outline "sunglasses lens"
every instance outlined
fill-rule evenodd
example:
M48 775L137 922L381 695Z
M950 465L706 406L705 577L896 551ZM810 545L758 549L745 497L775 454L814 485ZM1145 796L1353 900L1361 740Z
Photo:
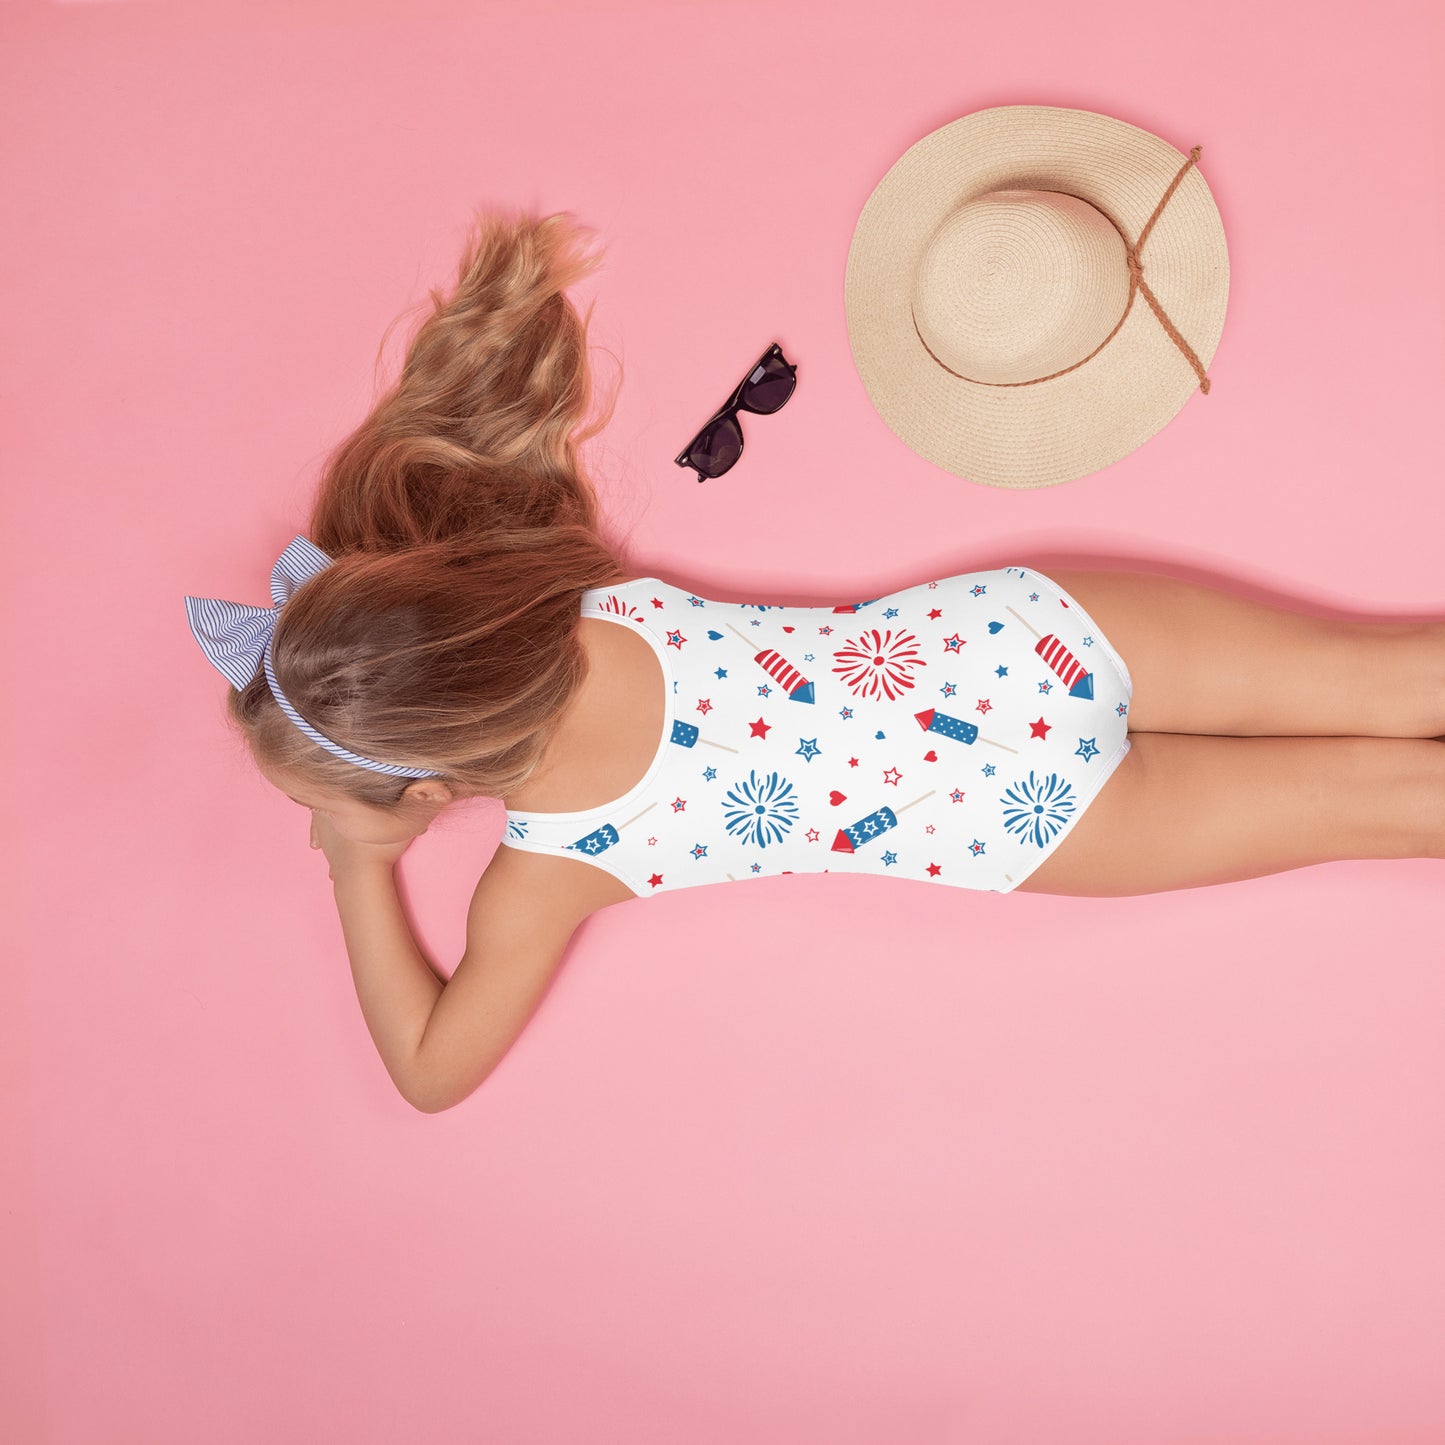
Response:
M790 397L796 385L796 379L789 367L781 357L775 355L767 358L749 376L740 397L740 403L755 412L765 414L777 411Z
M711 427L698 438L689 450L688 458L701 472L710 477L719 476L733 465L741 454L743 444L741 431L732 417L726 417Z

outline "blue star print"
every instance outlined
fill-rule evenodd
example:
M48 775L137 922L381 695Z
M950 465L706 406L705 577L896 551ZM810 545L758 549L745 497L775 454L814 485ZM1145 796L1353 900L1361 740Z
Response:
M1086 740L1081 738L1079 742L1079 746L1074 755L1083 757L1086 761L1091 759L1098 754L1100 750L1096 745L1096 739L1090 739Z
M800 747L795 750L796 754L804 756L806 760L811 761L813 757L820 754L821 750L817 745L816 736L813 740L799 738Z

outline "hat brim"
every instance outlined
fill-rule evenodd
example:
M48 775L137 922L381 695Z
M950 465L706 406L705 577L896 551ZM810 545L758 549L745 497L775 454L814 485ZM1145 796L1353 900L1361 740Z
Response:
M954 474L987 485L1019 488L1055 485L1100 470L1140 446L1173 419L1198 387L1200 378L1139 293L1121 329L1095 356L1073 371L1035 385L1004 387L965 380L942 367L922 345L911 318L911 279L935 230L950 210L970 199L999 188L1053 190L1080 197L1110 216L1133 244L1188 156L1156 135L1112 117L1076 109L1008 105L980 111L941 127L912 146L885 174L862 209L850 246L845 277L845 309L853 357L870 400L888 427L916 452ZM1223 223L1198 164L1191 166L1157 219L1140 254L1145 282L1207 370L1222 334L1228 296L1229 262Z

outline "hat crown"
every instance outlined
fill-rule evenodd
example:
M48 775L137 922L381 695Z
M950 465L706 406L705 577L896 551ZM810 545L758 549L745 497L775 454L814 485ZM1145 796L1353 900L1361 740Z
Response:
M1061 191L1006 189L976 195L949 211L929 238L915 273L912 298L914 321L921 339L940 363L964 378L990 384L1028 383L1070 368L1092 354L1117 327L1129 299L1130 279L1126 243L1112 220L1089 202Z

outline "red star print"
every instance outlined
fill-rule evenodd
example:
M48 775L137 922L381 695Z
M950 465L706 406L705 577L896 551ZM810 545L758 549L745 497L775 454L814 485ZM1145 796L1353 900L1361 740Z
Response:
M656 608L661 608L664 606L662 599L652 598L652 605Z
M856 757L848 759L848 765L851 767L855 767L859 766L859 761Z
M936 877L941 875L941 867L933 863L929 863L927 871L931 877Z
M678 797L674 801L671 805L674 811L681 811L685 809L686 801Z
M697 705L697 709L700 713L705 714L711 710L712 706L709 699L700 699Z
M650 885L654 887L658 886L663 880L662 875L654 873L648 880Z
M883 776L885 784L892 784L896 787L901 778L901 775L896 768L890 768L884 772Z
M978 703L976 710L984 714L991 710L991 701L987 699L981 699Z
M649 837L647 841L649 846L655 846L658 840L654 837Z
M1037 722L1030 724L1031 730L1031 737L1045 739L1047 733L1050 729L1052 725L1047 725L1041 717Z
M807 830L806 836L810 842L818 841L820 835L818 831L811 828Z
M935 620L942 616L940 609L934 608L929 611L928 616L930 620Z
M750 724L751 731L750 736L764 738L766 738L766 734L770 729L771 725L767 725L761 717L758 720Z

